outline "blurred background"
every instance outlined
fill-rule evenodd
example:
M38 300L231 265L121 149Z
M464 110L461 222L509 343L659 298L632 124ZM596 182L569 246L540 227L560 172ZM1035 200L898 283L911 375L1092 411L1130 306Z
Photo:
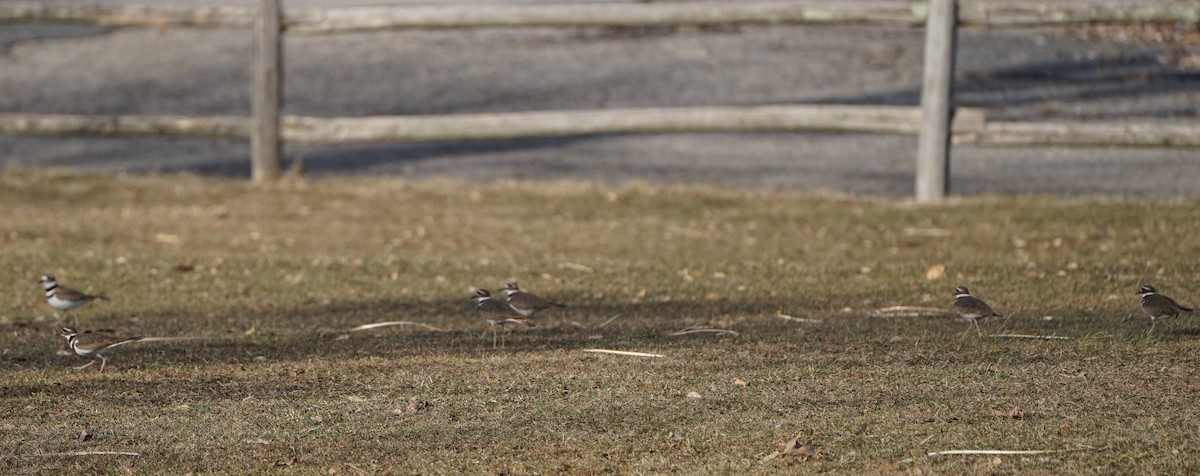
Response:
M920 101L924 30L896 25L781 26L624 27L416 30L322 35L284 35L284 113L313 116L413 115L607 108L789 104L917 105ZM456 178L474 181L519 180L584 180L614 185L634 181L911 197L917 137L858 133L698 133L595 136L348 146L285 146L285 163L302 155L309 175L354 174ZM1200 120L1200 32L1194 23L986 29L966 27L959 32L955 101L961 106L985 108L989 120L1042 121L1073 120L1195 122ZM0 112L107 115L248 115L250 111L251 29L131 28L33 23L4 23L0 33ZM1004 147L955 146L952 155L952 193L1200 197L1200 156L1195 149ZM0 167L60 167L103 173L178 172L237 177L249 176L249 149L245 141L0 135ZM175 0L152 2L156 6L257 6L251 0ZM347 6L345 2L326 0L284 0L284 7ZM141 0L61 3L65 4L146 5ZM987 5L1036 5L1043 2L1008 0ZM419 3L373 0L372 5ZM420 3L467 4L453 1L424 1Z

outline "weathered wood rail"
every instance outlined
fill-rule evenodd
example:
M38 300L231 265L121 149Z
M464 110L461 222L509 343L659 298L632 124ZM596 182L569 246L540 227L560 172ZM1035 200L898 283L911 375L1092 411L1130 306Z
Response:
M388 117L331 118L283 115L279 124L283 141L298 144L349 144L494 139L500 138L637 133L713 132L783 132L824 131L917 134L922 113L918 107L890 106L794 106L625 109ZM1099 146L1200 148L1200 123L1133 122L1103 123L987 122L981 109L957 107L950 131L953 144L992 146ZM115 116L0 113L0 133L36 135L85 135L141 137L182 137L239 140L249 140L254 122L248 117L226 116L191 117L177 116Z
M920 25L925 22L931 2L864 1L834 2L815 0L782 1L588 4L568 5L443 5L366 6L321 8L307 7L286 8L281 22L288 33L337 33L375 30L486 27L565 27L638 25L884 23ZM0 21L69 22L128 27L157 27L248 28L255 22L259 9L247 7L116 6L80 4L0 3ZM1116 7L1106 4L1063 5L1050 0L1040 5L995 6L980 0L959 9L958 21L961 26L1014 27L1106 22L1200 22L1200 5L1175 4Z
M1018 27L1087 23L1172 22L1200 23L1200 4L1117 6L1102 4L990 6L986 1L959 7L957 0L932 0L928 2L831 2L818 0L554 5L418 5L280 9L279 0L261 0L260 8L222 7L118 6L40 3L0 3L0 22L31 21L81 23L125 27L254 28L255 34L253 117L104 116L0 114L0 134L74 134L195 137L250 140L254 181L278 179L280 142L314 144L460 140L625 133L798 131L844 131L919 135L916 193L918 201L940 200L949 190L950 143L995 146L1069 146L1200 147L1200 123L987 122L981 110L956 108L953 103L954 39L959 26ZM501 27L586 27L708 24L883 24L925 26L927 38L922 107L807 105L741 107L657 108L388 117L325 118L280 115L282 73L281 34L325 34L402 29Z

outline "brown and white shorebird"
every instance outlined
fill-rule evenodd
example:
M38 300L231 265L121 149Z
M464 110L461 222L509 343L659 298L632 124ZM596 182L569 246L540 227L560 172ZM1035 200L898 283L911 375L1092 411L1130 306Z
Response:
M954 295L955 299L954 306L955 312L964 320L972 324L980 337L983 336L978 324L978 320L990 317L1003 317L983 301L971 295L967 287L963 286L959 286L954 289Z
M100 372L104 370L107 358L104 354L116 347L144 339L139 336L117 336L99 332L86 332L81 334L71 327L63 327L60 335L67 339L69 346L77 355L92 358L89 363L75 368L82 370L94 364L97 358L101 360Z
M48 304L56 310L67 311L78 308L98 299L107 301L108 297L103 295L91 295L59 284L53 275L42 275L39 280L43 288Z
M508 304L517 312L523 316L531 318L537 313L543 310L555 307L566 307L566 305L548 300L534 294L521 291L517 282L507 282L502 290L507 297Z
M1141 298L1140 308L1150 317L1151 326L1150 331L1152 332L1158 320L1176 317L1182 312L1186 313L1190 313L1195 310L1181 305L1169 297L1158 293L1154 287L1149 285L1142 285L1137 293Z
M491 327L493 334L493 347L496 347L497 332L495 326L499 325L502 326L511 323L524 324L532 327L536 325L514 309L508 304L492 298L490 292L485 289L476 289L473 299L476 301L476 310L479 316L485 320Z

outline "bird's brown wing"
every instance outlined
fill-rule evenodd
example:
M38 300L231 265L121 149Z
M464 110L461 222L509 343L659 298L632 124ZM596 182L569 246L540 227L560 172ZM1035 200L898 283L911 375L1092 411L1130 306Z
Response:
M565 307L565 305L545 299L533 294L522 292L513 295L509 297L509 301L512 306L523 309L531 309L538 311L553 307Z
M55 290L56 297L66 301L80 301L98 299L107 299L107 297L100 295L92 295L84 293L75 289L59 285Z
M992 308L983 301L972 296L964 296L955 300L955 311L964 315L972 315L982 317L1002 317L999 313L995 312Z

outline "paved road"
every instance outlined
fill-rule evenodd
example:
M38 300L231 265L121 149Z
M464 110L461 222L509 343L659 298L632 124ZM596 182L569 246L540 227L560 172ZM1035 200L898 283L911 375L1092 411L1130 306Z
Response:
M750 105L775 103L918 104L922 40L920 32L903 28L763 26L678 31L663 29L502 30L400 32L288 38L286 49L286 113L333 116L456 113L642 106ZM326 148L287 148L288 156L304 155L310 174L381 174L409 177L449 176L482 181L509 179L711 184L738 187L898 196L911 195L916 138L860 134L777 134L636 135ZM6 25L0 28L0 111L50 113L248 115L249 31L110 29L86 26ZM958 99L960 104L988 108L990 117L1029 120L1134 118L1195 121L1200 115L1200 73L1192 46L1075 39L1051 30L965 31L960 38ZM959 194L1026 194L1200 197L1200 150L958 148L954 152L951 187ZM0 136L0 166L62 166L91 171L186 171L221 175L248 176L247 144L213 141Z

